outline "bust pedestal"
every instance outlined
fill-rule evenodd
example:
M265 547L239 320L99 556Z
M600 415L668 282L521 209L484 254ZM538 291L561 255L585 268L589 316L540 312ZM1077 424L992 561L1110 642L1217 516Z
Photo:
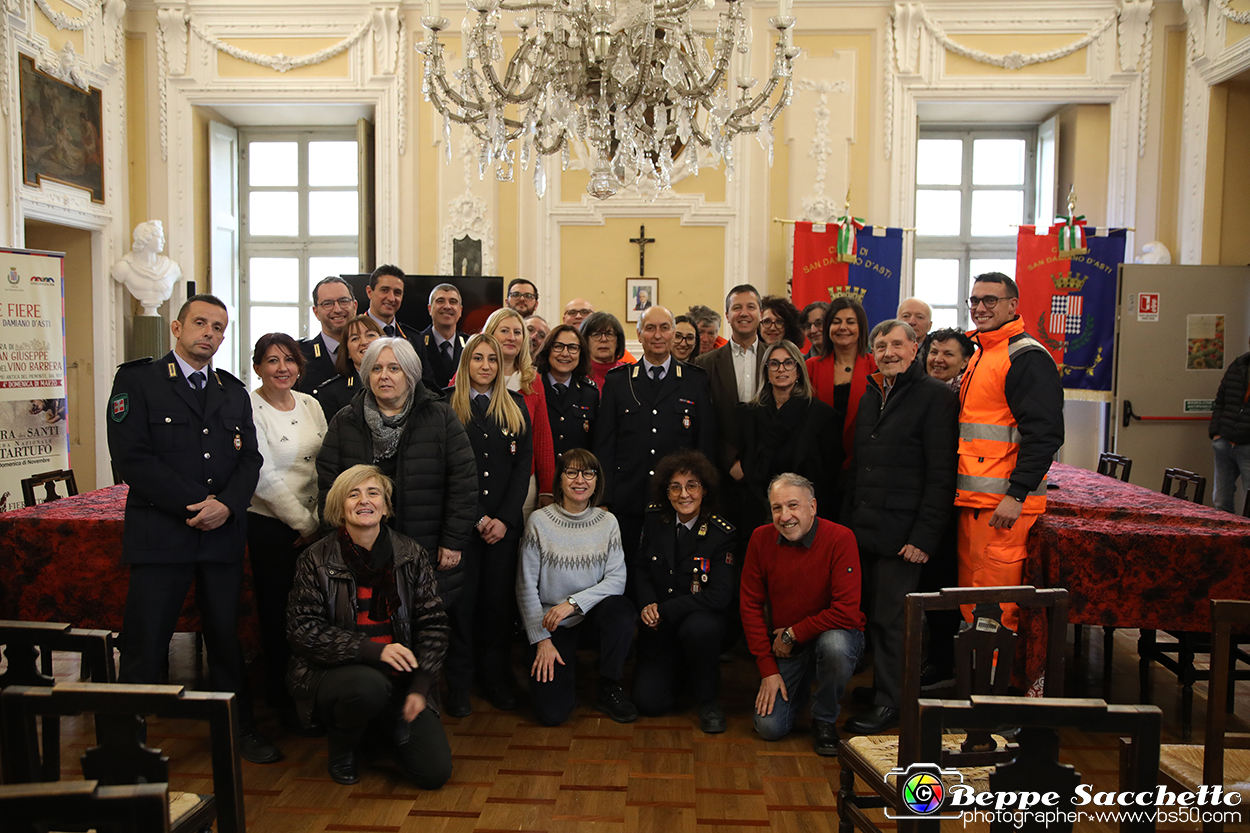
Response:
M145 357L159 358L168 352L165 336L168 331L168 327L160 315L135 315L132 320L132 329L125 360L130 361Z

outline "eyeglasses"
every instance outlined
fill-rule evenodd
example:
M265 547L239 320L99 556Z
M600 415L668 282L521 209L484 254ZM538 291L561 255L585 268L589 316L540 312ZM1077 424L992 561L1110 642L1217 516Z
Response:
M972 296L968 298L967 302L969 309L975 309L979 304L983 304L986 310L993 310L1000 300L1005 300L1007 296L997 296L991 295L989 296Z
M320 301L316 304L320 309L328 311L336 307L348 308L355 303L355 299L350 297Z
M508 294L508 298L514 300L525 299L523 300L532 301L537 300L538 296L536 293L526 293L513 291Z
M562 473L565 478L571 481L577 480L580 477L588 482L593 481L597 478L598 472L594 469L565 469Z
M594 311L591 309L586 308L582 309L569 309L565 310L565 314L584 318L590 315Z
M687 334L677 333L674 337L674 343L686 343L693 344L697 337L696 334Z
M793 358L789 358L780 361L776 360L769 360L766 364L768 370L773 371L784 370L788 371L792 370L797 366L797 362Z
M563 353L576 354L580 352L580 345L575 343L553 343L551 347L551 353Z
M667 489L668 494L673 497L677 497L685 491L692 495L696 495L702 492L703 488L701 483L682 484L680 483L670 483Z
M601 331L589 335L589 339L595 341L601 341L616 340L616 334L611 331Z
M819 332L823 330L823 320L817 319L808 322L803 328L806 330Z
M780 329L784 328L784 322L779 319L762 319L760 326L765 328L774 329Z

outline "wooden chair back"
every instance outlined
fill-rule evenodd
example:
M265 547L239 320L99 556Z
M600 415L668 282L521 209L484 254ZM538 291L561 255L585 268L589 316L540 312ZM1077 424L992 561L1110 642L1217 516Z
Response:
M1205 494L1206 477L1191 471L1177 468L1166 468L1161 491L1165 494L1176 497L1182 500L1189 500L1202 505ZM1194 493L1192 497L1187 494L1189 485L1194 486ZM1173 483L1179 484L1173 492Z
M1045 697L1059 696L1063 691L1069 601L1067 591L1061 588L1039 589L1029 586L977 588L945 588L938 592L909 594L906 599L904 660L902 676L898 766L903 767L921 760L918 735L924 614L930 610L949 610L973 604L973 624L965 626L955 638L955 698L966 699L974 695L1003 695L1007 693L1019 636L1002 624L1002 604L1012 603L1023 609L1033 609L1047 614L1046 667L1043 691ZM993 749L987 732L970 733L964 745L968 749Z
M1031 698L975 696L965 701L922 700L918 703L920 760L937 762L943 767L976 766L962 750L943 750L942 734L954 730L991 732L1019 728L988 779L992 792L1056 792L1060 796L1059 805L1049 808L1060 812L1060 818L1047 821L1036 816L1027 817L1019 828L1012 819L997 819L989 826L992 833L1027 831L1072 831L1075 808L1072 802L1081 777L1072 765L1059 763L1060 728L1071 728L1087 733L1101 733L1130 738L1132 743L1121 746L1119 792L1152 793L1157 788L1162 716L1158 707L1151 705L1111 705L1096 699ZM1156 829L1152 814L1125 813L1121 818L1120 831L1137 833ZM939 830L940 820L922 821L920 830Z
M1231 692L1230 677L1234 668L1232 653L1236 648L1235 635L1250 632L1250 601L1238 600L1212 600L1212 630L1211 679L1208 694L1203 772L1203 783L1215 785L1225 783L1224 777L1225 749L1250 749L1250 733L1227 732L1229 696Z
M30 477L21 480L21 487L26 506L33 506L39 503L44 503L70 496L76 496L78 492L73 470L58 470L36 474ZM45 488L45 495L42 501L37 501L35 490L41 486ZM63 496L57 492L57 483L65 483L67 494Z
M82 755L83 777L106 786L169 782L169 761L158 750L146 747L144 717L208 721L211 751L214 812L219 833L242 833L245 827L237 717L234 693L188 691L183 686L65 683L50 687L11 686L0 693L0 740L4 747L5 783L27 783L37 781L48 766L40 757L33 718L42 715L70 716L92 713L95 717L97 744ZM202 818L197 818L191 829L203 828Z
M164 783L123 786L102 786L96 781L66 781L62 782L7 785L0 786L0 818L4 818L4 829L13 833L44 833L48 830L90 828L101 833L169 833L168 785Z
M1129 481L1133 461L1128 457L1108 452L1100 453L1096 472L1111 477L1117 477L1124 482Z

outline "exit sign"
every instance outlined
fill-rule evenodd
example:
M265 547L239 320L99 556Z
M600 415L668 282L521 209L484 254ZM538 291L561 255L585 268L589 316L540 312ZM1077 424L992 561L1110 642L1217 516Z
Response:
M1188 414L1195 413L1213 413L1214 407L1214 399L1186 399L1184 402L1184 412Z

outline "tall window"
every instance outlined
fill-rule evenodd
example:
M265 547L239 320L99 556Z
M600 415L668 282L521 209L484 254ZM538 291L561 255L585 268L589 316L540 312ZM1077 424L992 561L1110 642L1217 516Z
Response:
M1016 129L922 129L918 140L916 190L915 294L934 308L934 327L970 327L966 303L973 276L990 271L1001 271L1014 279L1017 226L1034 222L1036 127Z
M259 129L240 131L241 299L241 352L248 357L257 337L268 332L284 332L301 339L320 330L312 311L310 290L323 276L359 273L357 240L359 223L358 152L355 129L318 128L314 129ZM250 357L240 362L250 369Z

